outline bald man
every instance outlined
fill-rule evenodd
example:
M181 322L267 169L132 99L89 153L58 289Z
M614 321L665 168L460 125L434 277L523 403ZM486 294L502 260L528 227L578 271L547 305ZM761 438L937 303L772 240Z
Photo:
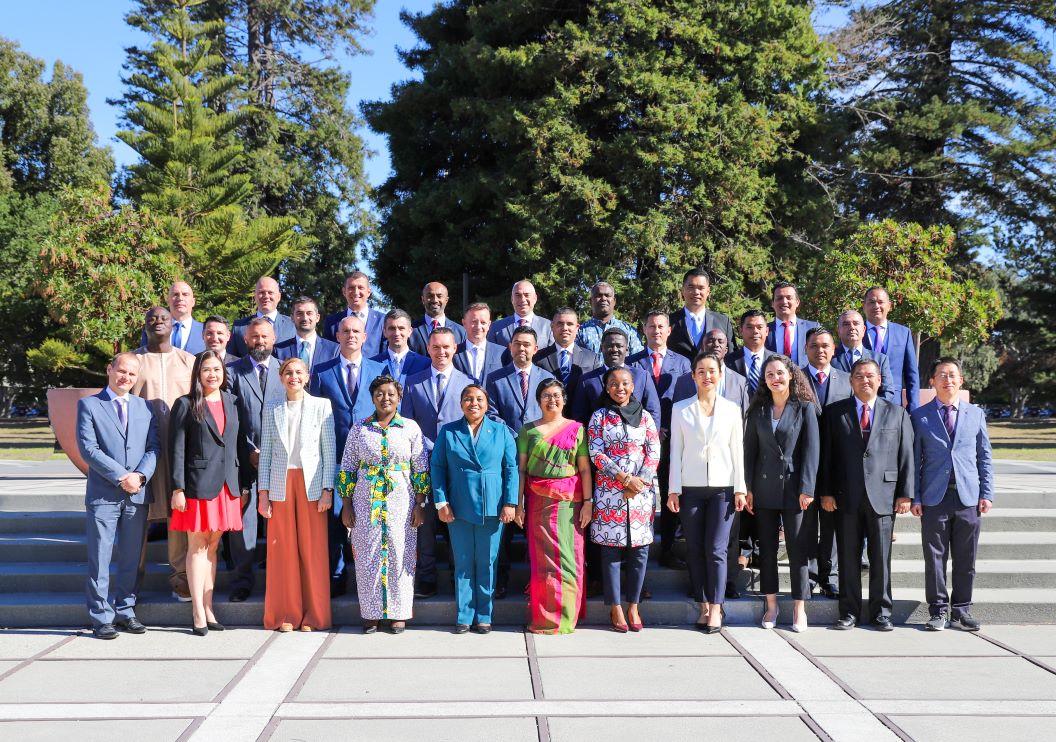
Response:
M296 335L296 328L291 318L278 312L278 305L281 298L281 290L276 280L265 275L256 282L254 293L255 313L236 321L232 329L232 335L228 345L228 352L241 358L249 354L245 339L245 331L250 321L257 317L266 318L273 323L276 344L293 339Z
M429 282L423 287L421 299L424 310L424 316L415 321L412 325L412 331L407 343L411 350L423 356L428 355L428 342L430 334L436 329L444 327L449 329L453 332L456 339L456 345L465 342L466 334L464 327L446 316L446 310L449 300L448 288L441 282Z
M487 336L488 341L508 347L515 329L520 326L527 326L535 330L538 341L538 348L543 349L555 343L549 319L535 315L534 310L539 297L534 286L529 280L520 280L514 284L511 290L511 303L514 314L493 322Z
M203 324L195 320L192 315L195 304L195 298L193 290L187 282L177 281L171 285L167 295L167 303L172 321L172 328L170 340L173 347L194 355L206 349L203 337ZM140 346L146 346L147 342L145 331L141 336Z

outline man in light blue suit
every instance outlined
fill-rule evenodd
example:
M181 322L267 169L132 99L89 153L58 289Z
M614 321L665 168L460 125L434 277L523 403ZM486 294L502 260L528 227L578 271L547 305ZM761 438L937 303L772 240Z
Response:
M863 344L865 326L863 316L855 310L848 310L839 315L837 331L841 341L831 362L832 366L849 374L857 360L874 360L880 369L881 380L880 397L890 402L901 405L901 396L896 397L892 384L894 377L887 356L868 349Z
M897 403L901 403L904 390L907 408L911 411L919 406L920 382L916 347L909 327L887 320L893 304L886 290L875 286L868 289L864 295L863 306L866 322L864 341L865 347L886 355L889 361L892 374L891 385Z
M266 276L260 278L255 287L254 298L257 309L254 314L234 321L228 352L241 358L249 354L248 342L245 335L251 321L256 318L265 318L273 324L276 344L296 337L296 330L290 317L279 313L277 307L282 295L278 283L273 278Z
M783 354L791 358L794 364L801 366L806 362L806 336L810 329L817 327L819 323L797 317L800 301L796 287L789 282L781 281L774 285L771 305L775 313L775 319L768 323L769 330L764 346L772 352Z
M384 365L386 374L397 380L401 386L405 386L407 378L429 368L431 362L428 356L422 355L409 349L408 340L412 332L412 319L406 311L395 307L385 315L384 324L385 349L371 359Z
M177 281L172 284L167 295L167 302L172 322L170 341L173 347L194 355L206 349L203 334L204 328L202 323L193 319L192 312L196 302L193 291L189 284L183 281ZM146 347L146 334L145 330L141 333L140 346Z
M320 365L337 357L339 350L338 344L319 336L316 331L320 318L319 309L314 299L302 296L294 300L291 312L296 331L296 337L276 344L273 353L280 362L292 357L298 357L304 362L313 376Z
M368 276L361 271L355 270L347 275L341 291L346 301L346 308L327 315L323 324L323 336L328 340L335 342L338 325L345 317L356 316L364 323L365 333L363 353L370 358L382 352L384 345L384 312L370 308L368 303L372 293Z
M478 383L483 385L489 375L503 366L507 361L503 359L509 354L507 348L486 340L491 324L490 307L485 303L475 303L467 307L462 320L466 331L466 340L459 345L453 362L455 367Z
M463 389L473 382L471 378L454 368L453 361L457 346L456 334L449 328L443 327L433 331L429 338L430 368L408 378L401 405L400 414L416 421L421 429L427 450L432 451L439 429L463 417L459 399ZM437 515L433 503L425 503L422 526L418 530L418 556L416 597L433 597L436 593L436 551Z
M446 328L451 330L456 339L456 344L465 340L465 331L463 327L446 316L446 310L449 300L448 288L440 282L430 282L423 287L421 299L425 313L423 317L412 324L412 331L409 341L410 348L420 354L428 354L429 337L433 331L439 328Z
M912 512L921 518L921 533L925 564L925 591L931 617L925 626L930 630L942 630L952 623L967 631L978 631L981 625L970 613L981 517L991 509L994 491L991 443L988 436L985 415L980 407L959 399L964 377L958 360L942 356L931 366L930 383L936 393L935 401L917 408L910 414L914 430L914 464L916 483ZM946 564L952 555L952 602L946 586Z
M528 326L535 330L539 347L544 348L554 343L549 320L533 314L538 298L535 288L530 281L522 280L514 284L511 291L511 301L514 311L513 315L500 319L492 324L487 337L489 341L507 348L515 328L521 326Z
M107 365L108 386L98 394L79 400L77 411L77 440L79 452L89 467L85 494L88 573L86 588L87 606L95 637L111 640L117 636L116 627L139 635L147 630L135 615L138 586L138 566L145 536L150 495L145 486L154 473L159 449L157 422L146 401L129 393L138 379L140 360L134 353L120 353ZM111 562L116 567L112 578L110 570Z

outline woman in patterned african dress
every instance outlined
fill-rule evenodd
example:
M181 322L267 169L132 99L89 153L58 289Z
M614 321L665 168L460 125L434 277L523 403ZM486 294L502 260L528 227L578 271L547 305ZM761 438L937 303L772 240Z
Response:
M416 530L422 522L421 507L430 492L429 463L420 428L415 421L401 416L397 412L402 394L402 386L390 376L382 375L373 380L369 387L376 412L350 429L338 476L338 490L345 503L343 522L351 531L360 608L365 633L374 633L382 620L388 621L392 633L403 633L406 620L412 617L416 556Z

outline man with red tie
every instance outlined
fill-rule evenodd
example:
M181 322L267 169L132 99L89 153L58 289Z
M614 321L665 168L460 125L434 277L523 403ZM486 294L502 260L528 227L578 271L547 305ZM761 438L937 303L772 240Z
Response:
M421 299L425 313L424 317L413 324L412 331L408 344L414 352L423 355L428 355L428 339L432 332L439 328L448 328L453 332L457 346L465 341L466 334L463 326L446 317L446 309L449 299L448 287L439 282L429 282L423 287Z
M774 285L771 304L776 318L768 323L769 331L766 341L766 347L773 352L782 354L792 359L794 364L802 366L806 361L806 336L810 329L818 326L817 322L797 317L800 301L796 287L789 282L781 281Z

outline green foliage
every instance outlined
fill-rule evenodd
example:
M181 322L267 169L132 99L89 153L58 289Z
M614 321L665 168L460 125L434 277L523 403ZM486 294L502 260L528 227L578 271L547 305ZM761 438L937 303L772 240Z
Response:
M990 396L1010 402L1015 416L1019 417L1030 401L1056 398L1056 324L1056 286L1051 273L1027 278L1014 273L1004 275L1002 287L1010 312L996 325L992 343L1001 363L989 382Z

